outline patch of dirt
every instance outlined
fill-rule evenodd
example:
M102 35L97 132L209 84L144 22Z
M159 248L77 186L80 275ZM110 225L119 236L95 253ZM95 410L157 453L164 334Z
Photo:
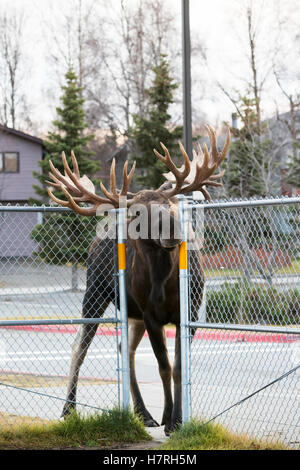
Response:
M3 371L0 375L0 382L4 383L18 387L28 387L32 388L39 387L64 387L68 385L68 377L62 376L50 376L40 375L29 373L3 373ZM94 378L80 378L80 386L89 385L105 385L110 384L115 382L111 380L106 380Z
M110 447L104 449L107 450L148 450L157 449L161 444L161 442L152 440L153 441L149 441L134 443L127 443L129 444L123 443L115 444Z
M10 413L0 412L0 426L3 427L8 427L12 425L37 425L41 424L48 425L51 421L36 417L23 416L11 414Z

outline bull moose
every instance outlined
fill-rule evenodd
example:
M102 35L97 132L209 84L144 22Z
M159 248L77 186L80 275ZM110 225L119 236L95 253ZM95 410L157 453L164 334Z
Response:
M159 426L148 411L141 395L135 372L135 356L136 350L146 330L157 360L164 391L164 407L161 425L165 426L165 433L169 434L181 421L181 373L180 330L179 267L179 248L181 239L178 233L177 195L189 193L193 191L201 191L206 199L211 199L206 187L211 186L222 186L219 180L225 172L214 173L226 156L230 143L230 132L228 131L224 149L218 151L216 134L212 127L206 126L210 142L210 152L205 144L192 153L194 159L190 160L183 146L179 144L184 163L179 169L172 159L167 148L161 143L164 155L154 150L156 157L164 163L169 171L164 175L167 181L156 190L143 189L135 193L129 193L129 188L135 168L135 162L128 174L128 161L124 164L122 189L117 191L114 160L111 165L109 190L101 183L102 196L96 194L94 183L85 175L81 177L74 153L72 153L73 172L69 167L66 157L62 154L64 169L64 175L50 162L50 177L52 181L46 183L63 192L65 200L55 197L52 189L48 188L49 196L57 203L70 208L76 213L87 216L96 215L99 206L110 203L115 208L119 207L120 199L126 197L127 208L131 208L135 205L143 205L149 215L149 226L154 223L160 224L160 219L150 220L151 209L153 205L163 206L168 213L170 220L170 232L167 238L161 236L161 226L156 227L159 235L153 239L150 234L156 231L149 230L149 237L128 237L126 242L127 256L126 288L129 325L129 346L130 386L134 409L140 416L147 427ZM113 251L113 239L109 244L98 237L90 247L87 264L87 280L82 309L83 318L97 318L103 315L110 302L115 302L113 271L114 260ZM82 324L74 341L73 348L67 397L61 416L66 416L75 406L79 371L98 326L94 324ZM199 250L191 253L194 268L192 275L195 279L190 284L199 290L190 315L195 321L201 304L204 279ZM172 369L168 355L164 326L170 323L176 325L175 355ZM174 400L171 388L172 377L174 382Z

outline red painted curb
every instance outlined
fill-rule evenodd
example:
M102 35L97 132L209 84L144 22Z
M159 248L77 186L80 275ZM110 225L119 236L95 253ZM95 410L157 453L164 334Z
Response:
M193 339L200 340L227 341L228 342L250 342L273 343L292 343L300 341L299 335L266 333L260 333L236 331L226 331L222 332L213 330L199 331L198 329ZM53 333L76 334L78 330L78 326L68 325L29 325L27 326L4 326L0 328L44 333ZM116 331L115 327L101 327L99 326L96 334L102 336L116 336ZM175 338L176 330L171 328L166 328L165 330L167 338ZM148 337L147 331L144 336ZM120 329L117 334L120 335Z

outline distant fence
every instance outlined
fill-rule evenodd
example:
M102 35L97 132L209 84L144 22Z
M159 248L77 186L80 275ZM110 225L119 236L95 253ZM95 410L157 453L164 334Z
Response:
M181 217L197 232L196 243L201 248L205 277L204 291L196 276L192 242L190 246L188 271L181 270L182 320L182 335L185 351L182 357L183 397L183 409L184 421L193 416L207 422L219 422L233 431L269 441L281 441L291 446L300 446L299 402L300 336L300 198L284 198L272 200L226 201L198 204L192 201L181 203ZM196 313L202 296L204 300L200 309ZM194 332L196 340L190 342ZM187 240L193 238L186 233Z

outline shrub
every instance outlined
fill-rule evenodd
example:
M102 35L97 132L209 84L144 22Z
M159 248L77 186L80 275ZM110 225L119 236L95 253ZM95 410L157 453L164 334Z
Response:
M96 225L97 222L96 217L89 218L75 214L68 214L53 215L46 217L44 223L36 226L31 234L31 238L35 240L39 245L39 249L38 254L45 262L53 264L64 264L68 262L85 264L88 254L90 246L95 237Z
M207 315L207 320L211 322L236 323L262 323L274 325L286 325L299 323L300 317L300 293L298 289L290 289L281 292L273 287L268 288L259 286L244 286L241 284L230 285L226 283L220 290L208 292L206 309Z

